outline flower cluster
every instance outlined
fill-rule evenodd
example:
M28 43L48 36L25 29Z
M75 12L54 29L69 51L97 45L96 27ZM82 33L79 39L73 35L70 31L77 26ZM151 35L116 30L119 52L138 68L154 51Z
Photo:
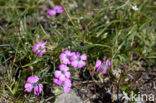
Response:
M82 54L82 55L78 52L72 52L68 50L65 50L65 51L61 53L59 57L61 61L61 64L59 66L59 70L56 70L54 73L55 78L54 79L54 83L59 86L63 87L65 93L68 93L70 91L72 84L71 79L70 81L71 74L69 70L68 64L75 68L83 68L86 64L87 56L86 54ZM41 83L38 83L39 79L39 77L37 76L30 76L29 78L28 76L26 83L24 87L25 87L25 91L29 92L29 94L32 90L34 91L34 95L38 95L42 92L43 86ZM103 63L101 60L97 60L96 64L97 72L103 72L103 74L106 74L108 69L111 65L111 62L107 59L105 59ZM41 41L40 41L33 46L33 51L37 56L41 56L46 53L45 43ZM54 6L53 9L51 9L47 10L47 14L51 16L53 16L57 14L63 13L64 11L62 7L63 6L58 6ZM132 7L132 8L136 10L136 6Z
M25 90L30 93L34 88L34 95L38 95L42 92L43 86L42 84L38 84L37 82L39 81L39 77L37 76L31 76L27 78L27 81L25 85Z
M72 85L70 78L71 74L69 71L69 67L67 66L68 64L74 67L74 68L78 67L76 68L82 68L86 65L85 60L87 60L87 55L85 54L80 55L80 53L78 52L72 52L68 50L65 50L65 51L61 53L59 57L60 57L62 63L59 67L60 70L56 70L54 74L55 75L54 82L56 85L64 87L63 88L65 93L68 93L69 92Z
M50 16L53 16L57 14L63 13L64 11L62 7L63 6L56 5L58 6L54 6L53 9L51 9L47 10L47 14Z
M59 66L59 70L56 70L54 73L55 78L54 79L54 83L59 86L63 87L65 93L67 93L69 92L72 85L72 83L70 79L71 73L70 73L68 65L70 65L75 68L83 68L86 64L87 56L86 54L82 54L82 55L78 52L72 52L68 50L65 50L65 51L61 53L59 57L61 61L61 64ZM39 79L37 76L30 76L32 77L28 77L27 82L25 85L25 89L27 92L31 92L34 88L34 93L35 95L39 95L42 91L43 85L41 84L37 84L37 83ZM106 59L102 62L101 60L97 60L96 64L97 72L103 72L103 74L106 74L108 69L111 65L111 62L107 59ZM39 41L41 42L39 42L33 46L33 50L36 54L37 55L41 56L46 53L45 44L46 43Z

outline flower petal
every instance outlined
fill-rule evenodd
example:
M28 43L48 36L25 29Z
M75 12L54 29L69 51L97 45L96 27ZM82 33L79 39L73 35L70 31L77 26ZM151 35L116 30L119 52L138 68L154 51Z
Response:
M62 75L61 71L56 70L54 74L56 78L58 78Z
M100 72L102 69L102 65L101 64L98 68L97 66L97 72Z
M65 81L66 79L65 75L62 74L59 78L61 81Z
M75 54L74 52L70 58L71 63L72 62L76 60L77 56Z
M101 60L97 60L96 64L96 68L98 68L101 64L102 66L102 64Z
M58 11L57 9L57 13L63 13L65 11L63 9L59 9Z
M85 66L87 64L85 62L81 60L81 61L78 62L78 67L81 68Z
M67 77L65 78L70 78L71 74L70 72L66 72L65 76Z
M108 70L108 68L107 66L105 70L104 68L103 74L106 74Z
M30 83L34 83L38 82L39 78L38 76L30 76L29 78L28 76L27 82Z
M63 9L62 6L58 5L57 5L52 8L56 10Z
M64 54L66 54L70 55L71 53L71 51L67 50L66 51L65 49Z
M64 93L68 93L70 91L70 87L64 87L63 90L64 88Z
M66 81L65 82L67 87L71 87L72 85L71 80L70 79L66 79Z
M75 69L78 65L78 61L74 60L76 61L72 61L71 64Z
M31 92L33 88L33 85L30 83L26 83L24 87L26 88L24 89L28 92Z
M81 57L82 60L87 60L87 55L86 54L82 54Z
M37 95L38 95L42 92L43 86L42 84L39 84L35 86L34 89L34 94Z
M62 71L68 71L69 69L70 68L66 66L68 65L62 64L60 66L59 64L59 69Z
M48 10L47 9L47 13L49 16L53 16L56 15L56 11L52 9Z
M54 78L54 83L59 86L62 84L62 81L56 78Z
M68 55L70 56L70 52L69 54L61 53L60 56L60 58L63 64L70 64L70 60L69 59L71 58L67 58L67 54ZM69 52L67 51L66 51L67 53Z

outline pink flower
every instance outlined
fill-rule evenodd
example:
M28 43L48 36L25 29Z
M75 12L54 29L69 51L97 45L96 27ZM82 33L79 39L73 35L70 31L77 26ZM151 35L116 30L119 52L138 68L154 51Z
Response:
M55 12L58 13L63 13L64 11L62 7L63 6L56 5L58 6L54 6L53 10L57 11Z
M30 76L29 78L28 76L27 83L34 83L38 82L39 79L38 76Z
M65 93L68 93L70 91L72 84L70 79L66 79L62 84L63 88Z
M47 10L47 14L50 16L52 16L56 15L56 11L52 9L48 9L50 10Z
M50 16L53 16L57 14L58 13L59 14L64 12L63 8L61 7L63 6L56 5L58 6L54 6L53 9L51 9L47 10L47 14Z
M42 92L43 86L42 84L37 84L34 88L34 94L37 95L38 95Z
M87 55L85 54L80 55L80 54L81 53L77 52L75 53L70 57L71 63L72 66L76 68L76 67L81 68L82 68L86 65L85 60L87 60Z
M33 88L33 85L30 83L26 83L25 85L25 89L27 92L31 92Z
M72 54L73 56L73 53L71 51L67 50L64 51L64 52L60 54L60 59L61 59L63 64L70 64L70 58Z
M60 65L59 66L60 71L56 70L54 74L56 78L57 78L62 81L66 80L66 78L70 78L71 75L69 71L68 72L69 68L70 67L65 66L67 65L62 64Z
M102 63L101 60L97 60L96 64L97 72L99 72L103 71L103 74L106 74L108 69L108 67L112 66L111 65L111 62L107 59L106 58L105 63Z
M35 52L36 54L37 55L41 56L46 53L45 44L46 43L39 41L41 42L36 43L33 47L34 54Z
M55 84L59 86L62 86L64 90L65 93L68 93L70 91L72 84L70 79L66 79L65 81L62 81L56 78L55 77L54 82Z
M30 78L29 76L25 85L25 90L30 93L32 90L33 88L34 90L34 94L37 95L38 95L42 92L43 86L42 84L37 84L38 80L39 80L38 76L30 76Z

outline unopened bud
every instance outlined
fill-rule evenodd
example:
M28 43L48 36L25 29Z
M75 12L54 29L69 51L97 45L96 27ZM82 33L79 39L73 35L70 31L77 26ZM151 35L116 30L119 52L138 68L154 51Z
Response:
M29 66L29 70L33 71L33 66Z

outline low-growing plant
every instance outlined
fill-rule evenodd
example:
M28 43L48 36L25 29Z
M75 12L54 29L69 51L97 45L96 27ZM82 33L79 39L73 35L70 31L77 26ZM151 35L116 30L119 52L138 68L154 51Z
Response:
M138 95L138 89L135 84L142 74L137 72L149 66L151 68L155 66L156 50L156 31L155 24L156 18L155 13L155 4L154 0L142 0L138 1L134 0L79 0L80 1L74 0L60 1L56 0L52 1L36 0L33 1L29 0L7 0L1 0L0 3L0 69L0 93L0 101L6 100L16 102L47 102L49 99L49 94L55 94L51 98L56 98L57 93L62 93L60 87L63 87L64 92L66 93L70 92L70 89L75 87L71 84L76 80L84 81L81 77L75 77L76 74L81 75L87 72L91 79L91 81L98 85L99 83L107 89L106 85L107 81L111 81L111 101L114 102L113 96L117 94L117 100L121 99L118 94L121 91L129 95L133 90ZM35 94L35 99L31 99ZM115 88L117 93L114 94ZM34 91L34 93L30 92Z

